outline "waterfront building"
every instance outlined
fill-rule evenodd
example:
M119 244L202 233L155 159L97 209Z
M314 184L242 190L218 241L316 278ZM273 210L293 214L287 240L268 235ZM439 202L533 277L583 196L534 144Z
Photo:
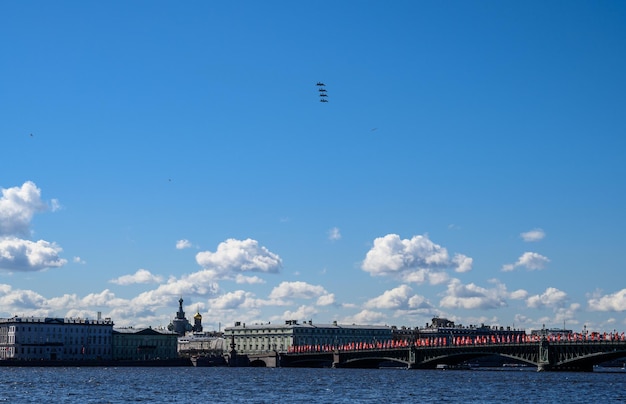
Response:
M515 341L523 338L526 334L525 330L521 329L513 329L510 327L482 325L468 325L470 326L457 325L452 321L445 318L434 317L429 325L428 322L425 327L417 327L413 328L403 327L399 328L393 327L394 340L403 340L412 341L425 338L429 339L442 338L446 340L448 344L458 338L471 337L492 337L497 340L508 341Z
M356 343L373 343L390 341L392 337L392 327L384 326L358 325L340 325L335 322L331 324L315 324L311 321L299 324L297 320L288 320L283 324L261 324L247 325L237 321L234 326L225 328L224 336L234 348L238 354L249 354L273 351L280 352L286 352L292 347L334 347Z
M113 323L110 318L101 319L98 313L98 319L94 320L78 318L18 317L0 319L0 360L10 359L15 360L75 360L112 359L112 333Z
M123 328L114 328L112 334L113 360L141 360L170 359L178 357L177 347L178 333L164 329L142 328L125 327Z
M548 337L546 338L555 337L560 338L564 337L566 338L574 334L573 330L569 329L552 328L546 329L545 327L541 329L531 330L531 336L536 337ZM587 335L586 328L583 331L583 335Z
M200 333L194 332L178 338L178 355L186 357L196 355L222 355L228 352L230 342L225 339L223 333L219 332L202 332Z

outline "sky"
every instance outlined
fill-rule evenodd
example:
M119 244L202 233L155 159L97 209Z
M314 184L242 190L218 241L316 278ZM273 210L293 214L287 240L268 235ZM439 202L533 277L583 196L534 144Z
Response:
M200 312L205 330L221 330L237 321L252 324L294 320L327 323L423 327L438 315L464 325L501 325L521 329L626 330L626 3L619 1L300 1L24 1L0 1L0 316L111 318L116 326L166 327L176 315L180 297L188 319Z

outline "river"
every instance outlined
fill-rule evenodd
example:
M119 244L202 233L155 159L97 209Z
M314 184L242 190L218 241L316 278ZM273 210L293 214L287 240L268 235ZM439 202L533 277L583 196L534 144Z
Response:
M314 369L292 368L93 368L16 368L0 367L0 402L21 403L233 403L290 403L301 402L320 403L380 403L384 402L421 403L478 403L523 402L527 403L552 402L567 403L588 402L626 402L626 370L609 369L587 373L553 372L537 372L531 369L417 370L395 369Z

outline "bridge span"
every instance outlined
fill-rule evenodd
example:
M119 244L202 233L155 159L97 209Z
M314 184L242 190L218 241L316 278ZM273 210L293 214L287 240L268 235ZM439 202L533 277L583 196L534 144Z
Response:
M386 362L410 369L434 369L441 365L457 365L477 358L494 355L534 366L540 371L593 371L594 365L620 358L626 357L626 339L580 341L552 340L543 338L538 340L519 342L498 342L445 345L423 345L413 343L409 345L390 347L372 345L359 347L323 347L295 352L274 352L248 356L248 362L254 366L281 367L324 367L347 368L377 368Z

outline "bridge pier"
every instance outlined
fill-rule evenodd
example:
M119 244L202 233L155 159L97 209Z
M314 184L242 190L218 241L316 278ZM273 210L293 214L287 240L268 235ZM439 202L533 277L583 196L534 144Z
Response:
M550 347L548 342L544 336L538 348L539 350L538 356L537 371L546 371L551 370L552 366L550 361L551 357L550 352Z
M335 350L333 353L332 369L333 368L337 368L339 363L341 362L341 360L339 352Z

